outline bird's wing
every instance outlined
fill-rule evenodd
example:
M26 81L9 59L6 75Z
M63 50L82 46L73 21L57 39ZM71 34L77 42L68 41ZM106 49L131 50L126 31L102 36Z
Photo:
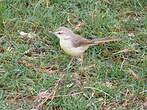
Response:
M86 46L93 43L92 41L85 38L80 37L79 35L75 35L73 39L72 37L72 43L74 47Z

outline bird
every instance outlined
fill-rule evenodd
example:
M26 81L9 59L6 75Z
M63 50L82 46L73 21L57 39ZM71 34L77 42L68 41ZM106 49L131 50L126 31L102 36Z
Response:
M59 28L53 32L49 32L51 33L58 37L59 38L60 46L64 51L66 53L69 55L74 56L83 56L83 54L90 46L99 44L100 43L105 43L107 42L120 40L120 38L108 37L96 39L88 39L84 38L79 35L74 33L73 31L66 27L61 27Z

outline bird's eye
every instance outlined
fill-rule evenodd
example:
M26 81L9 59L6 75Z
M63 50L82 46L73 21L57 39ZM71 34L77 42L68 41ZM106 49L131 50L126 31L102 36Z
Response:
M62 34L62 32L58 32L57 34Z

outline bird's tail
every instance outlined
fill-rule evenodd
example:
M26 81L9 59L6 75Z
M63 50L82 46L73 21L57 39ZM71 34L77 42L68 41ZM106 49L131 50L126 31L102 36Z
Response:
M105 38L96 39L92 40L93 44L97 44L102 43L114 41L121 40L120 38L107 37Z

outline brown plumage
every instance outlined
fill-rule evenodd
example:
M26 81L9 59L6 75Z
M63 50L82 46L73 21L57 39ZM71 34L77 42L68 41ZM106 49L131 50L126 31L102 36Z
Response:
M55 34L60 40L60 45L63 50L68 54L72 56L78 56L83 54L89 47L89 46L94 45L96 45L100 43L104 43L107 42L120 40L120 38L116 38L110 37L95 39L92 40L84 38L79 35L75 34L74 32L69 29L65 27L60 27L59 29L52 33Z

